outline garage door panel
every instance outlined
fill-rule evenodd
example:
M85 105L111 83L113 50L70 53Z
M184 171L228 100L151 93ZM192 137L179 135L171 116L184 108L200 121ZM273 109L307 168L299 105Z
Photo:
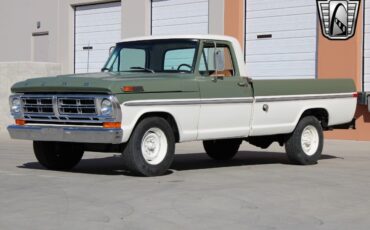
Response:
M168 0L166 1L152 1L152 34L155 35L186 34L188 33L195 34L208 34L208 0Z
M78 6L76 8L76 16L81 15L91 14L109 12L116 12L122 10L118 7L122 6L120 2L112 2L110 3L101 4L97 4ZM101 6L104 5L103 7Z
M85 33L77 34L76 37L76 44L88 44L90 41L90 44L97 43L105 43L116 42L120 39L121 35L120 31L101 31L103 32L98 31L100 32L89 33Z
M299 53L303 53L312 52L316 47L315 43L315 38L309 38L313 42L307 42L307 38L294 38L292 39L285 39L267 40L269 39L264 40L250 41L247 44L246 48L248 55L259 54L275 54L273 53L280 54ZM301 45L306 43L308 45Z
M115 46L111 44L113 43L102 43L100 44L94 43L93 48L93 50L103 50L109 52L109 49L113 46ZM86 52L86 51L82 49L87 46L84 44L78 44L80 45L76 45L76 54L80 53L81 52Z
M305 62L307 61L293 61L288 63L286 62L273 62L257 63L252 64L248 70L247 68L247 76L251 76L252 72L254 77L261 78L278 78L276 79L283 78L312 78L312 74L304 74L309 72L316 67L314 61ZM284 71L285 75L282 77L280 73Z
M298 17L295 15L287 16L273 17L253 19L247 19L249 22L247 28L247 33L252 32L252 33L268 31L294 30L297 29L310 29L315 28L316 19L316 15L312 14L307 14L305 15L301 15Z
M364 84L365 91L370 91L370 77L368 78L367 78L366 82Z
M194 19L186 17L184 18L178 18L171 20L159 20L153 21L153 26L156 27L168 26L179 25L190 24L194 24ZM198 18L198 23L203 23L207 24L208 22L208 16L206 15Z
M120 24L120 21L121 17L119 13L115 13L117 14L104 16L100 17L97 17L93 15L89 15L88 17L79 17L77 21L76 19L76 28L83 27L92 26L90 27L99 26L110 25L114 22L116 24Z
M295 7L293 8L275 9L259 11L248 11L246 17L247 15L247 19L261 18L270 17L274 17L285 16L294 15L301 14L299 15L306 14L312 14L312 10L310 8L306 7Z
M365 19L365 23L364 30L365 34L364 39L365 39L364 44L364 79L363 77L364 88L363 90L370 92L370 5L367 1L365 4L365 13L364 15Z
M75 73L93 72L100 71L109 56L109 49L117 43L121 38L121 5L120 2L100 4L76 7L75 12ZM83 48L89 46L93 49L87 50Z
M279 79L286 78L314 78L316 74L317 13L315 1L309 0L247 0L246 3L246 66L249 77L258 79L275 78ZM258 39L257 35L271 35L271 38Z
M192 3L194 4L179 5L166 7L156 8L156 11L154 15L153 13L153 20L168 19L175 19L181 17L193 17L194 15L201 16L207 16L207 10L208 4L206 3Z
M162 27L161 29L154 29L153 27L153 34L158 35L166 35L170 34L174 35L189 34L203 34L205 33L203 32L208 30L208 23L204 23L202 24L198 24L195 28L193 24L191 24L178 26L178 25Z
M103 31L116 31L121 29L121 24L106 24L108 25L104 25L86 26L80 27L78 28L79 32L79 34L82 33L87 33Z
M364 47L364 55L365 59L369 59L370 61L370 44L369 44L365 42Z
M297 8L306 7L316 7L316 1L310 0L252 0L248 0L248 4L249 8L247 8L247 12L252 11L261 11L275 9Z
M277 39L294 38L308 37L312 37L316 35L316 31L313 29L299 29L301 30L297 30L291 31L292 30L282 31L275 31L277 32L271 31L267 31L254 33L248 32L248 34L246 36L246 41L262 40L264 39L259 39L258 40L257 35L266 34L271 34L273 35L273 39ZM268 37L267 39L264 40L268 40Z
M153 4L157 7L163 7L172 6L188 4L201 3L206 3L209 1L207 0L152 0Z
M107 61L106 60L104 57L107 53L106 51L98 50L94 51L90 51L89 62L90 64L96 62L94 63L99 63L103 64ZM76 54L76 59L77 57L79 61L76 61L76 65L80 63L84 63L85 67L87 64L88 56L88 52L80 52ZM101 68L104 66L100 66ZM103 56L103 59L102 57Z
M272 54L256 55L249 55L247 60L245 61L250 64L258 62L262 63L267 62L278 62L297 61L310 61L314 58L316 54L314 53L306 52L308 53L296 53L282 54L276 55Z

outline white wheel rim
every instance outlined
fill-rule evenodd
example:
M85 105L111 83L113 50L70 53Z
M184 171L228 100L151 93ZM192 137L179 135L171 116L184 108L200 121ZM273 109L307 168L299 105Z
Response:
M168 143L167 138L165 134L161 129L157 128L150 128L144 135L142 139L141 148L142 153L144 158L147 163L153 165L157 165L161 163L164 159L167 153L168 145Z
M306 127L305 128L302 133L301 140L301 145L303 150L306 155L310 156L314 155L317 151L319 144L319 135L317 130L314 126L310 125Z

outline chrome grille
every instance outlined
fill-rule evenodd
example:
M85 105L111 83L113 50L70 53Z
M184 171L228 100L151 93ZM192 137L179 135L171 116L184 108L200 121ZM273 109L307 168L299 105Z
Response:
M97 113L96 109L95 100L94 98L79 98L67 97L57 98L58 104L58 110L59 114L64 115L78 114L79 115L96 115Z
M23 109L24 113L27 114L46 114L50 115L54 114L53 107L53 101L52 97L41 97L37 98L29 97L22 97Z
M45 95L25 94L21 96L22 108L22 112L25 120L32 122L62 123L87 123L91 124L100 123L107 121L114 121L116 117L101 115L99 111L101 101L107 98L112 98L108 95L62 95Z

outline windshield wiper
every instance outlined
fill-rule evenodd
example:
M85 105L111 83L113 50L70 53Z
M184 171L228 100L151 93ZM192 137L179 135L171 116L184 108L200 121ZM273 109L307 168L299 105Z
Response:
M143 70L149 72L153 74L155 74L155 71L151 69L142 67L132 67L129 69L134 70Z

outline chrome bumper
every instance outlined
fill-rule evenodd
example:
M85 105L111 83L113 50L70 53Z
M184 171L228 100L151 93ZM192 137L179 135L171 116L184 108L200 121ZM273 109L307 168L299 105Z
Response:
M10 135L12 139L43 141L69 142L82 143L90 143L113 144L118 144L122 143L122 139L123 133L122 129L109 129L94 127L84 127L54 126L48 126L26 125L24 126L12 125L7 128Z

